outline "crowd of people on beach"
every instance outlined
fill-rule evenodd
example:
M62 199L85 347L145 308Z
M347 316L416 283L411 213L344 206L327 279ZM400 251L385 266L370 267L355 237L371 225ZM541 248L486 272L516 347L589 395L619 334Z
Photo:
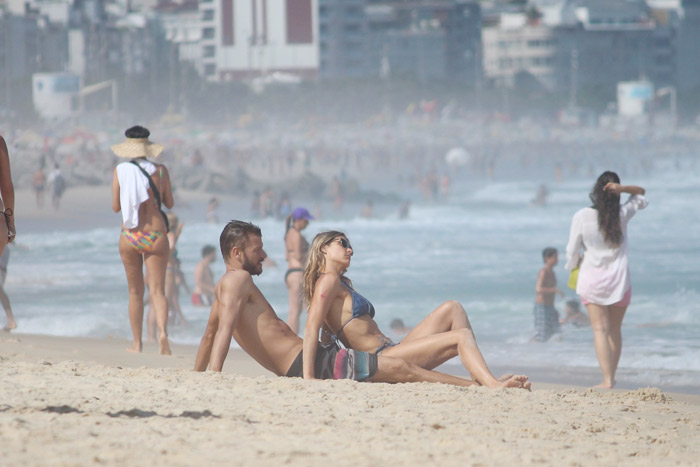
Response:
M261 273L266 259L259 227L245 221L229 221L220 235L220 250L226 265L225 275L216 283L210 268L217 255L215 246L206 244L195 270L195 289L190 290L181 269L176 247L183 225L172 210L175 200L170 172L158 159L164 147L150 141L148 129L138 126L126 129L124 141L110 147L117 157L125 160L115 166L112 181L112 209L123 217L118 246L127 278L132 344L127 350L141 353L146 289L148 293L147 335L158 342L159 354L171 354L167 329L169 320L186 325L179 303L180 288L186 288L194 306L212 307L196 360L195 369L221 371L232 338L259 363L277 375L327 379L349 378L359 381L427 381L470 386L531 388L527 376L506 374L498 379L491 373L477 345L466 311L458 301L446 301L411 329L401 323L403 338L397 343L378 329L373 305L355 290L346 274L354 252L347 236L341 231L321 232L309 243L301 233L316 216L304 207L293 208L288 195L276 199L270 187L255 195L250 217L274 216L285 219L285 257L288 262L285 281L289 297L288 323L281 321L251 278ZM616 173L606 172L599 177L591 193L592 207L580 210L573 216L565 269L579 271L574 286L589 314L584 315L577 300L568 301L563 319L554 306L555 294L563 296L553 271L558 261L558 251L547 247L542 254L545 263L536 280L534 313L536 333L532 340L546 342L567 322L577 326L592 325L596 352L604 380L598 387L613 388L622 345L621 324L632 296L627 263L626 226L635 212L648 206L642 187L621 185ZM0 253L14 238L14 196L6 144L0 137L0 191L5 219L0 231ZM58 164L47 179L41 166L32 177L37 204L43 203L43 193L48 182L55 209L66 186ZM450 191L450 177L429 167L418 183L425 200L447 198ZM469 380L436 372L435 368L456 356L473 379ZM0 298L7 312L7 330L17 327L6 295L0 286ZM212 197L207 206L207 222L218 223L218 198ZM333 203L343 203L343 191L336 175L331 181ZM296 158L307 164L311 157L307 153L287 156L287 169L292 170ZM539 189L535 204L546 205L546 186ZM370 199L359 215L371 218L373 206ZM300 316L305 304L309 309L304 329L300 329ZM625 204L620 203L620 193L631 195ZM357 154L345 153L345 166ZM377 158L391 165L392 156ZM493 164L484 165L487 174L493 170ZM555 165L555 174L561 175L561 165Z
M252 280L252 275L261 274L266 256L262 243L262 233L256 225L241 221L229 221L221 235L220 245L227 271L213 289L210 318L199 348L194 369L221 371L232 337L257 361L275 374L308 378L349 378L361 381L436 381L459 385L480 385L530 388L527 376L506 375L500 379L491 374L479 350L465 310L458 302L448 301L435 310L423 321L408 331L400 342L395 342L380 331L374 320L375 310L371 303L356 291L345 274L354 252L347 236L339 231L321 232L310 245L301 233L315 217L305 208L299 206L286 216L285 252L288 265L285 280L289 295L289 323L282 322ZM591 194L594 207L581 210L574 217L567 254L567 269L582 268L576 287L588 309L594 332L597 353L604 379L600 387L612 388L621 350L620 328L631 294L626 255L626 224L636 211L647 206L643 188L632 186L621 186L616 174L606 171L598 180ZM561 320L554 306L554 294L565 295L557 287L553 268L559 259L556 249L546 248L543 252L544 267L536 280L535 320L536 334L533 340L546 341L564 324L570 322L583 326L587 321L574 301L569 301L567 316ZM162 148L148 141L148 131L135 126L126 133L127 141L112 148L119 157L131 157L131 165L138 166L138 160ZM434 368L457 355L473 381L433 372ZM170 189L166 168L152 163L151 173L159 173L160 186ZM116 201L121 184L118 170L128 168L133 175L139 173L124 163L117 167L115 179L115 211L120 207ZM155 203L146 197L140 202L161 209L158 189L148 177ZM158 320L161 353L168 353L166 329L159 324L168 320ZM308 314L302 338L298 337L302 303L308 304ZM272 197L262 194L254 208L264 215ZM126 146L136 141L143 147L141 157L125 152ZM139 324L131 324L135 330L133 350L141 350ZM142 209L155 225L159 220L153 208ZM151 232L153 247L165 236ZM619 195L624 192L631 195L627 203L621 205ZM141 229L154 228L144 221ZM149 177L142 166L139 171ZM142 181L142 190L149 191Z

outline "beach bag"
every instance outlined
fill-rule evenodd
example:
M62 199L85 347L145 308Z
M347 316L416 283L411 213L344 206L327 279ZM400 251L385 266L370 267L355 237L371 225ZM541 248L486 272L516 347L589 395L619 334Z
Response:
M136 162L132 160L130 162L140 169L143 174L147 177L148 181L157 203L157 206L164 220L166 228L166 233L169 232L169 222L166 213L162 210L161 205L161 200L160 193L152 179L150 175Z
M579 268L578 266L576 267L570 271L570 273L567 284L570 289L576 290L579 272Z

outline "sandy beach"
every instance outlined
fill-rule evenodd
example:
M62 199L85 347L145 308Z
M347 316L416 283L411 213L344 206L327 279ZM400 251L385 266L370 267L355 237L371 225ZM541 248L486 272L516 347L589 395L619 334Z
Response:
M129 342L121 337L100 339L30 335L20 332L0 333L0 432L4 465L195 465L340 465L488 465L521 464L570 465L696 465L700 456L700 395L666 393L654 388L631 390L598 391L580 387L533 383L533 390L489 390L479 387L461 388L432 384L374 384L343 381L310 381L274 377L239 350L232 349L222 374L192 372L196 347L173 344L173 357L160 357L154 344L145 344L143 354L126 353ZM108 187L85 187L68 190L61 212L36 209L29 190L18 189L18 242L22 243L22 234L43 228L72 229L117 226L119 217L110 212ZM200 215L206 197L191 195L191 207L183 210L184 217Z
M534 390L488 390L480 387L460 388L428 383L391 385L335 381L310 381L273 377L238 350L232 350L222 374L192 372L195 347L174 346L174 357L158 357L155 347L146 346L141 356L126 353L127 340L50 337L3 333L0 337L0 435L5 465L159 464L164 465L222 464L237 465L376 465L489 465L522 464L594 465L695 465L700 454L700 402L697 396L686 397L684 402L653 388L630 391L596 391L588 389L534 384Z

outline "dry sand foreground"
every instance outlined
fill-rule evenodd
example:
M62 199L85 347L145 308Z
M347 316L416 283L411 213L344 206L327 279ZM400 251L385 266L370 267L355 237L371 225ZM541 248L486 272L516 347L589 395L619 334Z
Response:
M176 357L160 357L148 346L143 355L128 355L123 350L127 341L78 339L4 334L0 336L0 441L3 465L83 465L87 464L136 465L329 465L499 465L510 464L605 465L696 465L700 456L700 406L693 397L690 404L674 400L655 388L632 391L600 392L584 389L489 390L481 388L464 389L428 383L392 385L333 381L318 382L268 376L237 350L226 361L227 371L241 370L243 374L195 373L189 370L195 349L175 346Z

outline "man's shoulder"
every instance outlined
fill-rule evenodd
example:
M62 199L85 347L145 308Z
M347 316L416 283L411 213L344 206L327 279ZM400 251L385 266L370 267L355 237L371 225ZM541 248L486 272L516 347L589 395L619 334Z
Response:
M215 285L215 292L218 298L222 298L226 296L236 296L240 297L249 296L254 293L256 287L252 280L250 274L244 271L227 271L219 280Z
M225 272L223 276L220 278L219 283L220 287L227 290L232 289L237 289L242 290L254 285L250 274L243 270L234 270Z

